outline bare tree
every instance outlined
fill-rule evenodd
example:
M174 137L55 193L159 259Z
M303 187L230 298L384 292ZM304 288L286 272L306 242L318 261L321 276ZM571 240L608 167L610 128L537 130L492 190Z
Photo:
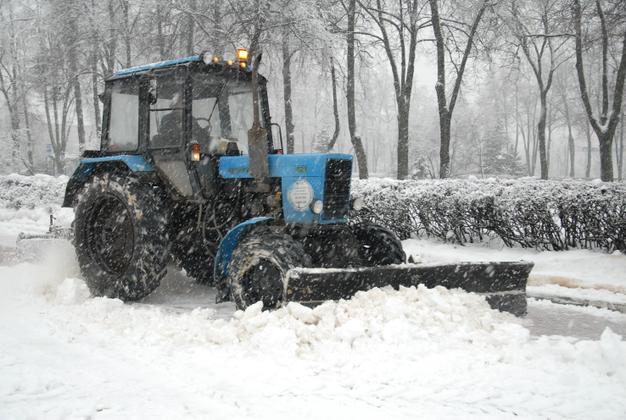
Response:
M450 148L451 120L459 93L464 73L467 63L481 19L489 4L487 0L481 2L470 26L465 46L462 55L460 65L455 67L456 71L456 77L453 83L452 93L449 100L446 95L446 50L450 52L442 26L451 31L453 27L447 27L446 23L441 20L439 9L440 0L429 0L431 12L431 19L436 46L437 56L437 81L435 88L437 95L439 117L440 133L440 178L447 178L450 174Z
M80 36L78 23L81 17L79 6L77 0L66 0L60 2L57 6L63 36L62 41L65 45L67 53L67 59L68 71L74 96L74 108L77 120L77 129L79 148L81 154L85 149L85 133L84 122L81 87L80 82L81 69L79 69L79 56L78 51L80 47Z
M541 179L548 179L549 163L546 139L546 129L548 106L547 96L552 86L554 73L564 59L564 46L567 40L567 36L563 36L560 26L564 23L559 18L561 11L561 0L542 0L518 1L511 1L510 10L510 27L516 42L516 47L521 50L536 80L539 96L540 111L537 126L537 133L541 174Z
M0 46L0 92L4 97L9 115L11 127L10 135L11 137L11 156L13 165L17 164L19 160L20 142L20 118L19 114L20 92L20 81L21 77L20 72L18 54L18 45L12 1L3 1L0 5L0 22L2 22L8 33L8 38L4 40Z
M333 149L336 143L340 133L340 124L338 104L337 93L337 85L335 65L334 60L332 54L329 59L330 72L332 91L333 113L334 125L334 129L333 134L327 147L327 152Z
M601 105L597 119L594 115L590 100L584 71L583 52L582 10L579 0L574 0L573 9L575 31L576 69L582 101L589 122L599 141L601 180L606 181L613 181L614 175L612 157L612 144L619 120L624 90L624 82L626 75L626 28L621 28L623 39L622 43L621 56L615 78L614 89L612 96L612 108L609 104L610 100L608 74L609 32L605 15L600 0L596 0L595 4L597 16L600 22L601 45L602 53L601 86Z
M571 80L567 71L559 71L557 74L555 87L558 95L561 107L560 111L562 112L567 130L567 147L568 161L567 166L569 170L567 174L569 177L574 178L576 173L575 166L576 148L574 134L574 116L571 109L572 107L572 100L570 93Z
M408 163L409 149L409 120L411 100L415 69L416 48L419 41L418 32L431 24L430 19L423 12L427 4L416 0L399 0L396 5L390 7L389 2L381 0L373 0L367 3L359 0L360 5L378 29L378 34L368 32L363 34L373 37L382 44L390 66L394 83L394 91L396 100L397 112L398 141L397 154L397 177L402 180L408 176L409 167Z
M367 159L361 138L357 133L355 102L355 30L356 8L356 0L348 0L347 15L347 29L346 33L347 51L347 72L346 93L348 122L348 126L351 142L354 148L357 159L359 171L359 176L362 180L368 178L368 174Z

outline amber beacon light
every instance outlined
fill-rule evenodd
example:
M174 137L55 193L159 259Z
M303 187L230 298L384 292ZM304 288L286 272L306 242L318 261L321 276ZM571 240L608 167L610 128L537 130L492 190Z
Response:
M237 58L238 61L241 68L245 68L247 66L248 58L248 50L244 48L238 48L236 52Z

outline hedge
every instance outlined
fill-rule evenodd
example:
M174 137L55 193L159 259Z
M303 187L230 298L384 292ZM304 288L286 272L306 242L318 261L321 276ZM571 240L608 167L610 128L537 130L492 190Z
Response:
M353 185L352 196L364 198L365 208L352 216L358 221L368 220L391 229L402 239L413 237L432 237L463 244L498 238L506 245L553 250L563 250L571 248L598 248L610 251L617 250L626 251L626 184L579 181L545 181L533 179L509 180L492 179L484 180L458 180L399 181L386 179L356 180Z
M626 253L626 184L579 181L544 181L533 179L442 180L400 181L385 179L353 180L352 195L365 199L365 209L353 215L355 221L366 220L388 227L402 239L413 237L432 237L463 244L499 238L505 245L543 249L560 250L572 248L596 248L610 251L619 250ZM0 175L0 207L15 209L48 206L59 207L62 201L67 177Z

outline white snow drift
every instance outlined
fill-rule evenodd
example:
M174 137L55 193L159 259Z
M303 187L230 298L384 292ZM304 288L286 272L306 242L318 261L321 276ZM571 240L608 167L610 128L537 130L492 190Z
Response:
M329 302L313 309L293 303L274 312L262 312L258 305L224 320L209 303L192 311L175 311L164 307L142 304L129 305L113 299L90 298L83 281L76 279L73 261L58 259L39 266L26 264L0 268L0 418L123 418L358 418L465 418L469 416L486 418L531 417L618 418L626 416L626 342L607 328L599 341L581 341L560 337L531 338L528 331L514 317L491 310L482 297L453 290L433 289L374 290L356 295L351 301Z

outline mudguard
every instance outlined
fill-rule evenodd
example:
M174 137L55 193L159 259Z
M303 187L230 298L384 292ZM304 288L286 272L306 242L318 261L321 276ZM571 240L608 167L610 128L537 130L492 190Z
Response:
M214 269L214 283L218 292L216 298L217 303L229 300L229 285L227 280L228 274L228 268L234 251L244 234L251 228L255 226L268 223L274 219L271 217L257 217L245 221L237 225L227 232L219 245L215 256Z
M76 196L80 191L87 180L94 173L96 169L105 165L122 165L131 172L150 172L154 171L154 166L141 155L113 155L110 156L83 158L69 180L67 184L63 203L63 207L72 207Z

